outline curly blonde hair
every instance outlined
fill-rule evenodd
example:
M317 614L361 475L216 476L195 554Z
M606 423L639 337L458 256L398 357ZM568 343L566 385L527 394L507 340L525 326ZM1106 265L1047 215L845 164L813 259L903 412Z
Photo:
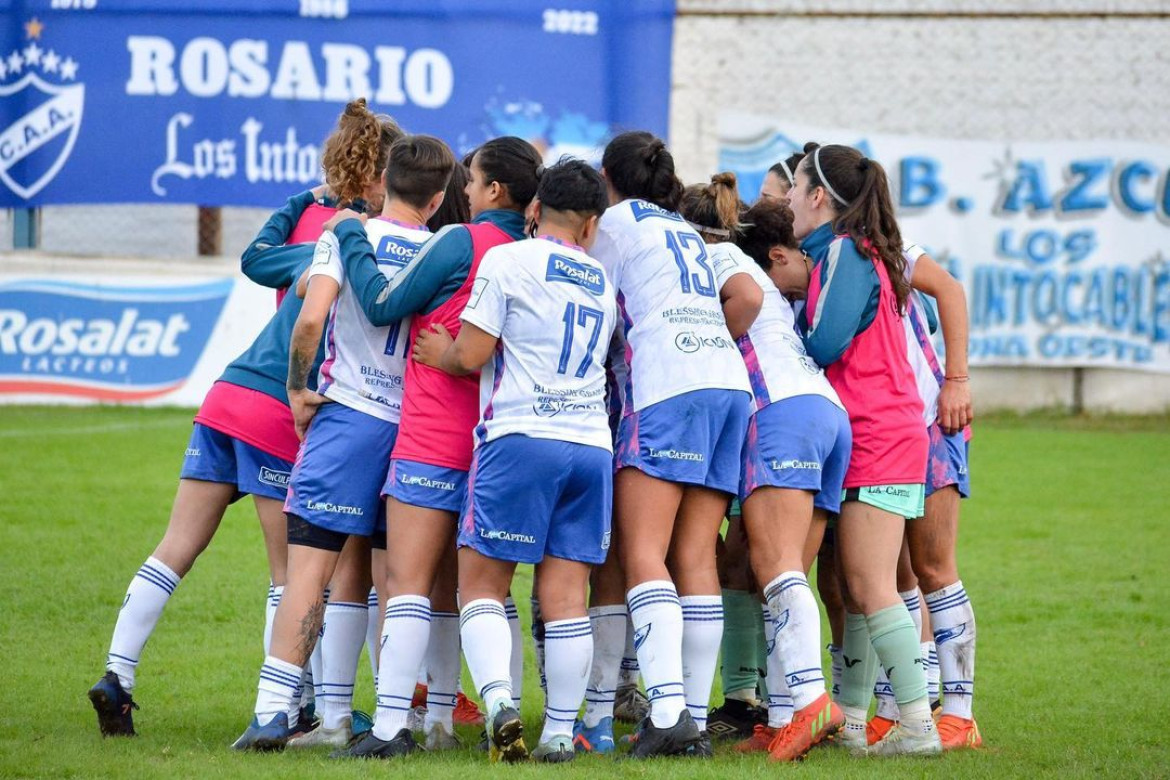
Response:
M377 115L370 111L365 98L359 98L348 103L339 118L335 129L326 140L323 148L322 161L326 183L341 207L349 206L364 195L368 186L377 180L386 165L390 146L405 134L392 118L384 114Z

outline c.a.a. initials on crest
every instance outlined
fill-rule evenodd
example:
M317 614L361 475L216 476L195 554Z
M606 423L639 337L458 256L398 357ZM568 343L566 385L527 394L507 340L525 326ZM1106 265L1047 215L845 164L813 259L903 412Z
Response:
M31 199L50 183L68 160L77 138L83 116L85 89L83 84L53 84L42 76L55 76L65 81L75 80L78 64L70 57L62 59L55 51L42 49L34 40L22 49L13 51L7 56L0 55L0 104L9 109L0 113L14 116L19 110L24 112L0 131L0 181L18 196L26 200ZM44 26L39 26L37 38Z

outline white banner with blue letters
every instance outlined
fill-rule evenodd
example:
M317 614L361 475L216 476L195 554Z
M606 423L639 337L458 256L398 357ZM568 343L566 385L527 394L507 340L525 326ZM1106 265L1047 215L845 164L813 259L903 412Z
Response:
M808 142L849 144L881 163L890 176L903 237L922 246L964 284L970 309L970 365L1126 368L1170 373L1170 146L1120 141L1014 142L933 139L803 126L782 120L728 113L720 118L719 169L737 173L744 200L755 200L767 169Z
M392 114L408 132L439 135L462 154L494 136L518 135L536 144L551 161L566 153L591 157L617 129L643 129L666 135L674 0L578 0L566 5L507 0L9 0L0 0L0 209L64 203L179 203L276 207L288 196L320 181L320 147L348 100L366 96L373 110Z

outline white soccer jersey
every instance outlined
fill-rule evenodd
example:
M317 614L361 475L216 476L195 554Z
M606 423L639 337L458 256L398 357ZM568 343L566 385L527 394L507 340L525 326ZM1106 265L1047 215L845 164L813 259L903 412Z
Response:
M763 289L764 301L759 314L748 331L737 342L747 369L757 410L784 399L804 395L822 396L843 409L842 403L818 365L809 357L795 328L795 314L791 303L783 296L764 270L750 257L731 242L707 246L717 275L728 274L733 266L748 274Z
M331 309L326 330L326 352L318 382L319 392L332 400L354 409L393 423L400 421L406 359L411 347L409 341L410 317L389 326L379 327L370 324L350 286L346 285L338 241L333 232L324 232L318 242L309 276L329 276L340 285L338 297ZM366 233L374 250L379 270L390 280L411 260L431 234L426 228L413 227L376 217L366 223Z
M632 199L610 207L601 218L599 235L591 253L600 261L618 291L618 303L623 319L630 371L624 411L626 415L687 392L702 389L727 389L751 392L746 369L727 328L719 297L720 286L729 276L717 278L703 239L681 216L643 200Z
M938 400L945 375L933 344L925 308L928 304L919 292L912 290L908 300L903 322L906 334L908 360L914 374L917 388L924 404L924 421L928 426L936 421L938 414ZM916 262L926 252L918 245L909 245L904 252L906 263L906 279L912 279Z
M481 371L480 390L481 421L476 430L477 445L511 433L597 446L612 452L612 440L608 422L605 358L616 322L615 292L602 267L579 248L539 237L495 247L486 252L479 266L470 297L460 319L499 338L493 361Z

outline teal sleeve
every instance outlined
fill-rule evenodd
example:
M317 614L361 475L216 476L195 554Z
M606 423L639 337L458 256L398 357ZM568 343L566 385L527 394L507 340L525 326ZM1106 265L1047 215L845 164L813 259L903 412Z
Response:
M313 246L306 244L285 245L288 239L304 211L315 201L312 191L306 191L289 198L285 205L273 213L244 252L241 259L241 270L249 279L263 286L277 289L289 287L297 281L296 272L313 253Z
M359 220L352 219L341 222L334 231L339 241L346 280L370 322L376 326L389 325L417 312L429 312L449 299L465 281L471 266L472 254L471 238L466 229L458 226L445 228L428 241L411 261L389 281L378 268L374 251Z
M862 332L872 324L880 297L880 281L872 262L859 254L851 241L845 240L832 245L828 255L813 271L821 274L821 289L814 312L806 309L807 327L802 335L808 353L820 366L827 366L837 361L848 348L855 336Z

